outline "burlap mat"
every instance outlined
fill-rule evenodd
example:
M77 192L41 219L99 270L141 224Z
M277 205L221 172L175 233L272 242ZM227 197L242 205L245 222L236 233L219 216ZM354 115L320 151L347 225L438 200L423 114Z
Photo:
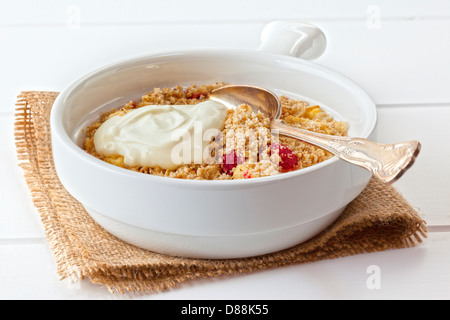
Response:
M393 187L373 180L358 198L353 201L338 220L330 227L312 240L284 251L252 258L223 260L203 260L172 257L147 251L125 243L106 232L92 220L81 205L64 188L59 181L55 171L52 158L49 119L51 107L58 93L54 92L23 92L18 98L16 115L15 132L18 157L20 165L23 169L34 203L40 213L48 241L57 261L57 272L61 279L72 278L89 278L92 282L106 286L111 292L142 291L158 291L173 287L188 280L252 272L260 270L352 255L414 246L426 238L426 228L425 223L418 214Z

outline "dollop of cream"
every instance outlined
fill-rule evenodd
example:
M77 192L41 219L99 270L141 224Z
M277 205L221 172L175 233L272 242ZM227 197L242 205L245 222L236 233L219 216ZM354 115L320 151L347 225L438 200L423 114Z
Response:
M124 157L124 163L129 166L139 166L158 167L171 170L175 169L182 164L197 163L202 163L205 152L211 142L212 137L218 134L223 130L228 112L227 107L217 102L209 100L195 105L152 105L139 108L122 115L112 117L103 123L94 135L94 143L97 152L105 156L120 155Z

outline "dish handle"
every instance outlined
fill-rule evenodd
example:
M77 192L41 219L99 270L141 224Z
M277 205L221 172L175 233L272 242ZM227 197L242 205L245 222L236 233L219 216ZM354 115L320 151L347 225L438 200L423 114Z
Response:
M325 35L321 29L314 25L305 22L287 21L275 21L268 24L263 30L261 36L261 46L256 50L267 52L291 56L308 60L312 60L316 59L322 55L326 49L327 43Z

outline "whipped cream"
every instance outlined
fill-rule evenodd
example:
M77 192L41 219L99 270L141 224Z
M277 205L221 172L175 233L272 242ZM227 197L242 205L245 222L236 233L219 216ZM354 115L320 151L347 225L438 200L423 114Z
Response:
M139 166L158 167L171 170L175 169L182 164L201 163L212 138L223 130L228 112L227 107L217 102L209 100L195 105L154 105L142 107L131 111L125 114L112 117L103 123L94 135L94 143L97 152L105 156L120 155L124 157L124 163L129 166Z

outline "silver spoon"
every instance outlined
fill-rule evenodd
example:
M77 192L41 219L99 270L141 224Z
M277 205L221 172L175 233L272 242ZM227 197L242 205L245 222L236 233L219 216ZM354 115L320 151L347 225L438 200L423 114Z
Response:
M278 130L279 134L287 136L307 142L327 150L343 160L371 171L374 176L386 183L391 183L397 180L405 171L411 167L421 148L421 144L417 141L411 141L402 143L390 144L381 144L362 138L355 138L329 135L317 133L287 125L283 120L279 119L281 114L281 103L278 97L273 93L266 89L254 86L242 85L229 85L213 90L209 95L209 99L223 104L230 108L235 108L242 104L246 104L252 107L254 111L260 111L269 117L271 121L271 130Z

